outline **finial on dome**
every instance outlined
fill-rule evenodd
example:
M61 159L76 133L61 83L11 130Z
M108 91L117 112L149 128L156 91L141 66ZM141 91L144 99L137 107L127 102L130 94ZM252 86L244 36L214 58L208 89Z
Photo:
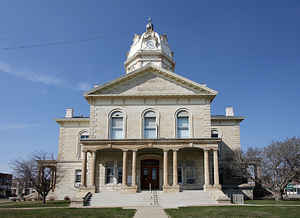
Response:
M154 26L153 26L151 17L149 17L148 20L148 24L146 26L146 31L148 32L149 31L153 31L154 30Z

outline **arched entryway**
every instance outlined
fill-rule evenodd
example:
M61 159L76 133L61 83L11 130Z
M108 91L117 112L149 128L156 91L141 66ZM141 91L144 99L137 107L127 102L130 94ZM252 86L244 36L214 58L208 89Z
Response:
M145 160L141 160L141 189L144 190L158 190L159 188L159 160L153 159L143 159Z

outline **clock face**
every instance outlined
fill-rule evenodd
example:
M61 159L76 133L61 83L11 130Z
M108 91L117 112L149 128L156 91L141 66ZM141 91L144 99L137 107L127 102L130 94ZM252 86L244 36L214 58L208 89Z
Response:
M146 48L153 49L155 48L155 45L153 41L151 40L150 40L146 41L145 45L146 43Z

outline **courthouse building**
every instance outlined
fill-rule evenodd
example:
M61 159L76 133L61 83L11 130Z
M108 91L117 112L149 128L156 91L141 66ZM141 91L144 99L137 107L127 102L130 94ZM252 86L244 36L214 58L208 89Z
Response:
M55 119L59 126L59 143L57 163L57 172L58 178L54 194L59 200L67 196L72 199L85 192L100 193L106 191L132 193L140 192L144 190L160 190L164 192L183 192L187 190L201 190L209 192L220 190L230 184L231 179L222 171L224 160L236 149L240 149L240 122L245 118L234 115L232 107L227 107L225 115L211 115L211 105L218 92L209 88L204 84L197 83L175 73L175 67L174 54L168 44L167 35L155 33L153 24L149 22L146 27L146 31L142 35L135 34L125 62L125 72L113 81L97 86L85 93L84 97L90 106L90 117L74 116L73 109L66 109L65 118Z

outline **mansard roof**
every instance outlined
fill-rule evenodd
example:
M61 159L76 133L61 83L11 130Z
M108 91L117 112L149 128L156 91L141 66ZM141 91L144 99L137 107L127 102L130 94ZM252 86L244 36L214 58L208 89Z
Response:
M203 85L190 80L177 74L162 68L150 63L140 68L103 85L96 87L89 91L84 94L85 98L94 97L101 97L128 96L128 97L133 96L208 96L211 100L217 95L217 91L211 89ZM117 92L113 91L123 86L125 82L133 86L134 86L134 80L141 76L146 77L151 74L155 74L155 76L159 77L163 80L171 84L177 85L181 88L176 91L168 93L160 92L159 87L154 93L151 89L149 92L138 92L134 93L130 92L122 92L124 91Z

